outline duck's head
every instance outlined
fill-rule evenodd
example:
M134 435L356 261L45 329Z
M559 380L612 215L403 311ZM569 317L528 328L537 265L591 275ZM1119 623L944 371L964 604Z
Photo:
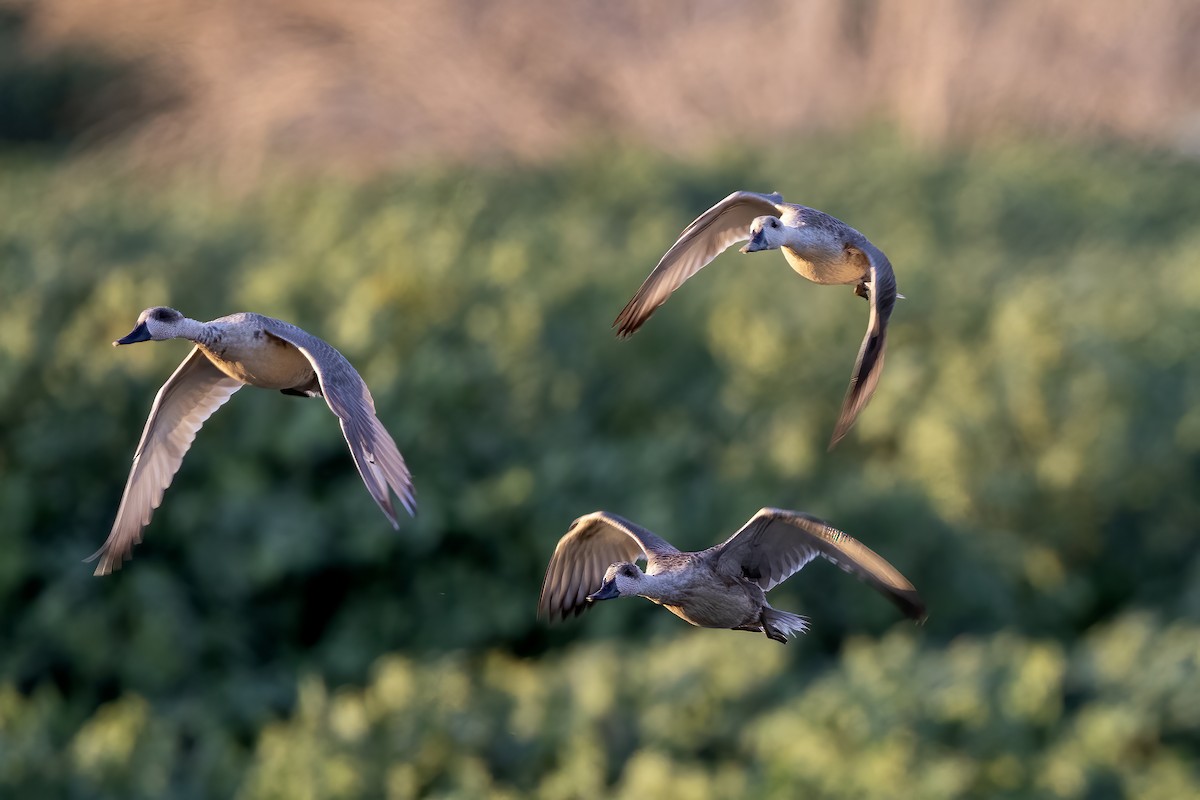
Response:
M606 572L602 585L597 591L587 596L586 601L595 602L623 596L636 596L643 576L642 572L635 564L627 562L619 562L611 565Z
M741 252L748 253L779 248L784 242L784 227L780 218L773 216L760 216L753 220L750 227L750 240L741 248Z
M179 324L186 318L179 312L169 307L154 307L145 310L139 315L137 324L129 334L113 342L113 346L129 344L152 340L164 340L174 338L178 335Z

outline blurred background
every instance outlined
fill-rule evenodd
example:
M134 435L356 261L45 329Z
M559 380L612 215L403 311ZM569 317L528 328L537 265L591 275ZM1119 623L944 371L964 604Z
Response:
M1176 798L1200 796L1200 171L1200 7L1186 0L849 3L693 0L499 3L486 0L1 0L0 5L0 766L0 796L52 798L794 798ZM144 307L164 303L202 320L249 309L295 322L337 346L360 370L415 476L421 513L393 532L364 490L324 403L243 391L205 425L127 568L101 580L81 560L105 541L153 394L189 350L182 341L113 350ZM775 606L811 615L813 632L784 648L760 635L695 629L646 602L616 602L556 628L534 619L543 567L573 518L599 508L620 512L691 550L720 541L766 504L825 516L893 562L925 595L930 620L917 628L867 587L821 561L771 594ZM891 256L903 294L892 321L887 367L875 398L837 451L824 452L865 324L865 305L846 287L818 287L794 276L780 257L726 254L686 286L629 342L613 338L610 322L684 225L734 189L774 191L847 220Z

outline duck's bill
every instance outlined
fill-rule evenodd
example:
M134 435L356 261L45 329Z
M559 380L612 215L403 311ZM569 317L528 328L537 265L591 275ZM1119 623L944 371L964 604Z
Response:
M587 602L594 602L616 598L619 594L614 580L609 580L604 583L598 591L586 597Z
M127 335L113 342L113 346L123 345L147 341L151 339L151 335L145 322L141 322Z
M756 234L739 250L743 253L750 253L768 249L766 245L765 238L761 230Z

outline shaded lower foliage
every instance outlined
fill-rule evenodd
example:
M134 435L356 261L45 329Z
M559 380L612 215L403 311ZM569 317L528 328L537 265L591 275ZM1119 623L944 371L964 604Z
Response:
M243 798L384 797L574 798L587 796L713 798L768 797L1092 797L1105 794L1163 798L1193 796L1200 788L1193 756L1199 741L1200 626L1163 623L1151 615L1132 613L1094 628L1072 645L1005 632L938 643L906 628L878 638L853 637L829 669L796 669L793 654L757 636L733 648L723 632L650 639L641 643L589 643L534 661L496 652L416 658L396 654L379 658L362 687L331 688L316 675L300 678L294 711L263 726L250 748L220 728L198 731L176 713L163 713L135 693L103 705L74 732L52 770L43 744L58 738L52 723L68 703L49 690L26 698L10 689L0 693L1 782L20 792L46 797L78 787L118 797L235 795ZM236 761L247 769L237 778L226 769Z

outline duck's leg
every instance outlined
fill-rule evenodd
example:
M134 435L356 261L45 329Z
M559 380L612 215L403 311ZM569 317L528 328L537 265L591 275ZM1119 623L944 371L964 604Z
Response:
M788 640L786 636L778 632L768 628L764 628L763 631L768 638L779 642L783 644L787 644Z
M282 394L291 396L306 397L310 398L315 397L322 397L321 387L318 379L315 376L307 383L280 390Z
M855 295L861 297L869 302L870 298L869 289L866 282L864 281L856 284L854 291Z
M732 630L752 632L753 633L763 633L770 638L785 644L787 643L787 639L778 632L764 627L765 626L754 624L733 627Z

